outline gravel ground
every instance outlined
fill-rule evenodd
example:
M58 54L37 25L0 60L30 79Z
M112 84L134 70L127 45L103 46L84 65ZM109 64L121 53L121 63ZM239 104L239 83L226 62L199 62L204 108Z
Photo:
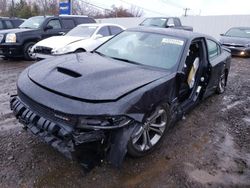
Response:
M5 61L0 59L0 170L0 187L112 187L207 187L250 187L250 73L250 59L233 58L227 89L223 95L215 95L207 99L186 116L183 120L178 122L174 128L166 136L160 148L150 155L139 159L126 158L121 169L116 169L106 164L94 168L91 172L86 174L77 163L67 160L59 153L22 129L21 125L15 119L10 112L9 105L9 98L10 94L15 94L16 90L15 82L18 76L23 69L33 62L15 61Z

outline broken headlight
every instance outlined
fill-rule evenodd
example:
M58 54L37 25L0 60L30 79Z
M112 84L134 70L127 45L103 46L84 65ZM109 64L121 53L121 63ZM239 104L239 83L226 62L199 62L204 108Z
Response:
M78 123L76 127L82 129L114 129L123 127L129 124L132 120L129 118L125 116L116 116L112 117L82 117L80 118Z

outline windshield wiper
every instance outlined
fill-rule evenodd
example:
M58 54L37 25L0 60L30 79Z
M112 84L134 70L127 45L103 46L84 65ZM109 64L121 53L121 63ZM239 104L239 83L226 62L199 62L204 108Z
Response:
M129 63L139 65L141 65L141 63L140 63L126 59L122 58L114 57L109 57L116 60L118 60L123 61Z
M105 58L106 55L98 51L92 51L92 53L95 53L101 56L104 56Z

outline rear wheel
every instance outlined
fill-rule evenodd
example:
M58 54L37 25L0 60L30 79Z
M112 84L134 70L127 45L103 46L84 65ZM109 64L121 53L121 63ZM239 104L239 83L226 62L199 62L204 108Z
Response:
M29 42L25 44L24 47L24 56L26 60L35 60L35 54L31 51L33 50L31 50L35 43L33 42Z
M225 73L220 76L220 81L219 79L218 85L216 91L216 93L221 94L225 92L226 86L226 77Z
M149 153L155 149L159 144L167 131L169 127L170 114L168 109L164 106L160 105L151 113L145 116L143 126L139 127L137 131L132 136L128 144L128 152L131 156L136 157L140 157L145 155Z

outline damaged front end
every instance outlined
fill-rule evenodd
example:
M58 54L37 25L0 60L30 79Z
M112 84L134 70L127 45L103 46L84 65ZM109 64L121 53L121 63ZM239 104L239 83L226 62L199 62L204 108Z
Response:
M16 117L24 126L24 128L28 130L37 136L70 159L77 160L88 170L99 164L103 161L106 160L116 167L120 167L122 163L123 159L127 152L127 145L133 133L140 126L132 119L125 116L119 116L111 117L107 116L97 117L79 117L74 121L68 116L47 110L47 114L45 113L36 106L32 106L33 109L17 96L11 96L10 103L10 107Z

